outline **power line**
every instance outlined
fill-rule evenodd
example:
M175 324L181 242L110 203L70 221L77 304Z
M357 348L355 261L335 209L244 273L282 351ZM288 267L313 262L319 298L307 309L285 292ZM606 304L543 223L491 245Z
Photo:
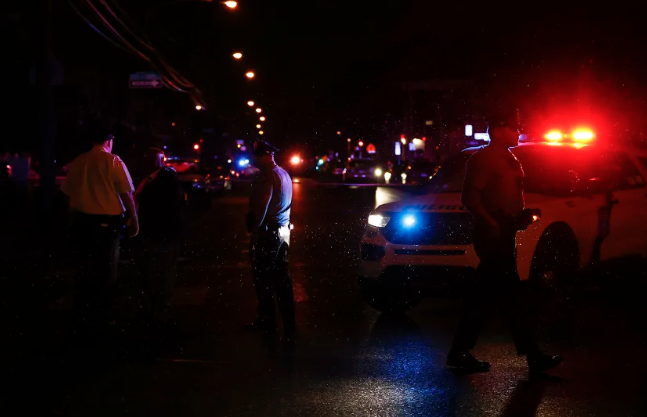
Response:
M113 40L106 35L101 31L86 18L77 7L73 4L72 0L68 0L68 3L81 19L85 21L92 29L109 42L118 48L129 53L132 53L132 51L124 47Z

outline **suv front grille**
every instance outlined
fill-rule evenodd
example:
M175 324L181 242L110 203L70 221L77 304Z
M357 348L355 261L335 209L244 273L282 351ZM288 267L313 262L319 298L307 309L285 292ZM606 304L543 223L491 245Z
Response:
M393 212L384 214L390 215L390 220L383 230L384 237L389 243L408 245L469 245L472 241L473 217L468 212ZM411 222L412 217L414 223L407 225L405 218Z

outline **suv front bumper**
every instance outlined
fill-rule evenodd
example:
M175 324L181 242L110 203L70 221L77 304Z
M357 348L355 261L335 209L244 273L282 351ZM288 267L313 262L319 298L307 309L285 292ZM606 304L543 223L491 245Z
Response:
M434 245L424 246L394 244L387 242L381 233L374 230L367 229L362 239L360 250L360 258L358 275L363 278L387 278L391 280L401 279L406 280L412 278L435 281L441 278L450 280L453 275L457 277L473 274L480 261L474 250L472 245L450 245L444 246Z

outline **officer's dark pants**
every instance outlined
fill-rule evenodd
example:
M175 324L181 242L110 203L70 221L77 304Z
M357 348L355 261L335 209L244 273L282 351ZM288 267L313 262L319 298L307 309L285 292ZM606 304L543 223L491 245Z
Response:
M258 320L273 325L275 321L274 295L276 295L279 310L282 315L284 330L292 333L295 329L295 310L292 281L289 273L288 262L289 243L276 231L260 232L256 243L252 245L250 252L255 288L258 300Z
M518 351L531 355L539 352L538 346L527 323L527 316L521 284L516 265L516 227L510 222L506 223L502 222L501 239L491 239L477 227L474 233L474 248L480 259L476 274L475 284L469 288L464 303L460 325L455 335L452 348L456 350L466 350L474 348L482 328L494 307L499 307L510 328L514 342Z
M98 332L107 324L112 303L114 288L116 282L120 245L120 234L123 224L123 218L119 216L101 216L78 213L74 217L73 231L76 261L78 272L75 293L73 313L73 323L78 333Z
M143 294L150 298L150 311L149 318L155 321L164 322L170 320L171 299L174 282L175 283L177 259L179 248L179 242L146 237L142 237L137 243L136 248L137 260L142 276L142 286Z

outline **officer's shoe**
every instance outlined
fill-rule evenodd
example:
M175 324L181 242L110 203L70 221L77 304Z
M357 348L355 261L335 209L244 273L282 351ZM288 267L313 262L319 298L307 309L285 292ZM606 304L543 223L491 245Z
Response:
M277 327L275 322L270 320L258 318L255 321L249 324L245 325L245 329L249 331L254 331L266 333L273 333L277 331Z
M529 370L531 374L541 373L547 371L556 367L563 361L562 357L558 355L550 355L542 353L532 355L528 355L527 359Z
M468 350L452 350L448 355L446 365L468 372L487 372L490 368L490 363L476 359Z

